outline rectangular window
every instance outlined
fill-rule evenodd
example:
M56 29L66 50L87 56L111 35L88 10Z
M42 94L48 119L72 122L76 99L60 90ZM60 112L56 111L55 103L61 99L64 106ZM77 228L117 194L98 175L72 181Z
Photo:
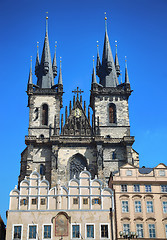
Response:
M167 201L163 201L162 205L163 203L163 213L167 213Z
M143 238L144 237L143 230L143 224L136 224L136 232L138 236L138 238Z
M87 238L94 238L94 225L86 225L86 229L87 233L86 236L87 234Z
M51 225L44 225L44 239L51 239Z
M95 204L101 204L101 199L99 198L94 198L93 200L92 198L92 202L93 206Z
M14 239L21 239L21 236L22 226L14 226Z
M127 185L125 184L123 185L121 185L121 191L123 192L127 192Z
M167 192L167 185L161 185L161 192Z
M88 198L83 198L83 204L88 204Z
M122 201L122 211L123 213L128 212L129 212L128 203L128 201Z
M27 205L27 201L28 203L27 199L21 199L20 201L20 205Z
M72 238L80 238L80 225L72 225Z
M145 185L145 192L151 192L151 185Z
M128 234L130 233L130 225L128 224L123 224L123 233L127 235Z
M167 225L166 223L165 227L166 239L167 237Z
M132 171L131 170L127 170L126 172L126 176L132 176Z
M41 205L45 205L45 198L41 198Z
M141 212L141 201L135 201L135 210L136 214L137 212Z
M153 211L153 202L151 201L147 201L146 204L147 209L147 213L152 213Z
M159 170L159 176L165 176L165 171L163 170Z
M78 198L73 198L73 204L78 204Z
M37 199L35 197L33 200L32 198L32 203L33 205L37 204Z
M141 185L138 184L134 185L134 192L140 192L140 186Z
M37 227L33 225L34 226L29 226L29 239L36 239L37 231Z
M149 237L151 238L155 238L156 237L155 228L155 224L150 224L148 225L149 231Z
M108 238L109 237L108 232L108 225L101 225L101 238Z

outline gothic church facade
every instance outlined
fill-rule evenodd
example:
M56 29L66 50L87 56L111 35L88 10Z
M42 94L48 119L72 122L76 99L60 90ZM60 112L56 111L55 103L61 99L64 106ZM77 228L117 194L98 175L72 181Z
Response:
M133 149L134 137L130 135L130 131L128 103L128 99L132 91L130 85L126 65L125 74L125 82L119 85L118 78L120 74L120 69L117 52L114 61L106 28L105 35L102 62L100 61L99 52L97 56L96 74L93 68L90 99L90 108L87 113L85 101L83 105L81 93L77 87L77 97L73 96L73 101L69 103L69 109L65 108L65 123L64 117L60 115L60 111L63 105L63 95L64 97L61 65L57 84L54 83L54 78L57 74L56 51L52 64L48 36L48 31L46 26L46 31L41 61L39 59L39 53L37 52L35 71L37 78L37 83L33 84L31 67L27 89L29 113L29 121L28 136L25 137L26 148L21 155L21 167L19 179L19 183L25 176L29 176L35 168L47 179L53 187L59 178L64 183L69 180L75 175L78 177L80 172L85 168L90 171L93 177L97 175L99 179L108 179L111 172L116 171L125 163L129 163L138 166L138 155ZM97 74L100 80L99 82L95 79Z

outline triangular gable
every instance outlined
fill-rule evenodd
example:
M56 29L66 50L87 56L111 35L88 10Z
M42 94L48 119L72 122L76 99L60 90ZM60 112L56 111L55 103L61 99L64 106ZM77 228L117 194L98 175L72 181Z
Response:
M63 128L62 135L66 135L87 136L91 136L92 132L92 129L87 117L78 99L77 99L69 116L68 117L66 122Z
M166 169L167 167L165 164L161 163L160 163L153 169Z
M125 164L119 168L122 169L127 169L132 168L130 169L134 169L138 168L128 163Z

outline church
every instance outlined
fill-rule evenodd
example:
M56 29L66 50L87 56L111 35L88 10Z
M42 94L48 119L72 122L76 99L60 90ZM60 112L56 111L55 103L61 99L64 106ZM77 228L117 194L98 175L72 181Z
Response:
M60 113L65 95L63 91L63 80L61 66L58 72L56 56L56 47L53 59L51 57L48 33L48 17L46 17L46 30L41 60L37 49L35 69L36 83L32 77L32 63L31 63L27 89L29 113L29 119L28 134L25 138L26 147L21 154L21 163L18 184L10 193L10 204L7 216L7 234L6 239L57 239L116 239L124 237L131 230L127 226L123 229L125 233L119 234L118 225L121 231L124 225L116 224L120 217L116 215L116 207L119 200L115 201L115 184L113 175L117 176L120 170L126 166L127 169L139 169L139 154L133 149L134 137L130 135L129 108L128 100L132 92L128 75L127 64L125 64L125 78L123 82L119 82L120 69L117 51L113 58L106 23L102 60L97 52L96 70L93 64L92 77L90 84L90 100L88 109L86 103L82 98L82 90L78 87L74 89L72 98L65 110L64 115ZM131 236L136 237L141 234L136 228ZM124 222L132 220L128 214ZM54 80L58 74L58 83ZM122 198L125 198L125 190ZM107 19L105 16L105 24Z

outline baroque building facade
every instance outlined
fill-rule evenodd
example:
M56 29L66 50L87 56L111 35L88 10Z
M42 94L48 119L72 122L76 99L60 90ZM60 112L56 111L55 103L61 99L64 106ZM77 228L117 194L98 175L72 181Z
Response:
M115 195L115 200L116 226L115 230L117 235L117 239L121 239L126 237L130 232L135 233L134 237L138 236L138 239L166 239L167 237L167 173L167 166L161 163L157 166L153 168L144 168L146 167L139 168L127 163L123 166L120 167L119 171L111 176L109 186L114 189Z
M86 102L82 100L82 92L78 87L72 92L75 94L69 104L69 109L65 107L65 115L60 113L63 106L63 83L61 65L59 71L58 81L56 85L54 79L57 75L56 49L52 63L48 35L48 20L46 17L46 30L42 55L41 60L39 60L39 52L37 51L35 70L37 80L36 84L33 83L32 74L32 62L31 64L27 88L29 115L29 121L28 134L25 138L26 147L21 156L21 164L20 173L17 186L10 192L10 203L7 222L7 240L12 239L90 239L116 239L116 227L114 191L108 187L108 183L111 173L117 173L121 167L127 164L135 167L139 167L139 158L138 154L132 147L135 137L130 135L129 110L128 100L132 92L129 80L127 66L125 68L125 79L124 83L119 83L118 78L120 74L120 69L117 52L114 61L113 57L106 26L105 33L102 61L100 60L99 51L97 55L96 72L94 65L93 67L89 108L86 108ZM95 78L97 74L99 81Z

